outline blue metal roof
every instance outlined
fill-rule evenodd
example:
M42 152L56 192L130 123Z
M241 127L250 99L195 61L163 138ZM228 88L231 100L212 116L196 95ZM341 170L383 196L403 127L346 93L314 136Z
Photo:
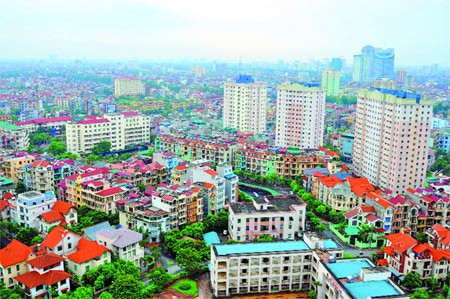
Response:
M210 246L213 244L219 244L221 243L220 239L218 235L215 231L211 231L213 232L210 232L203 234L203 238L205 242L206 246Z
M404 91L395 90L392 90L380 88L373 88L373 87L369 90L376 90L384 94L390 94L396 96L397 98L414 99L415 99L417 104L421 103L420 102L421 96L420 94L409 93Z
M247 75L239 75L239 76L236 80L235 82L237 83L250 84L255 82L255 80L251 77L253 76Z

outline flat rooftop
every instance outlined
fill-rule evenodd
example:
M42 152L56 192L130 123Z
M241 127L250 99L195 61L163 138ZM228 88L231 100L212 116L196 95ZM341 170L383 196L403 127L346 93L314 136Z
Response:
M390 281L386 280L381 280L379 281L358 282L352 283L348 283L344 286L352 296L356 299L366 299L370 297L393 296L403 294L400 290L395 287Z
M307 250L311 249L302 241L289 241L287 242L271 242L249 243L233 244L215 245L215 250L218 255L222 256L236 254L248 254L261 253L282 252L286 251Z
M332 273L333 273L335 277L339 278L354 277L360 276L362 268L373 267L373 265L369 263L366 259L353 259L349 260L339 260L334 263L327 264L327 266Z
M333 240L329 239L325 239L324 241L323 239L323 247L326 249L335 249L340 248Z
M254 198L255 204L268 204L269 206L265 210L263 209L257 210L253 203L236 203L230 204L230 208L232 209L234 213L256 213L254 212L263 213L267 213L283 211L288 212L292 212L291 206L294 205L301 206L306 205L304 201L300 199L297 195L275 195L277 196L270 195L266 195L265 198L268 199L268 203L263 197Z

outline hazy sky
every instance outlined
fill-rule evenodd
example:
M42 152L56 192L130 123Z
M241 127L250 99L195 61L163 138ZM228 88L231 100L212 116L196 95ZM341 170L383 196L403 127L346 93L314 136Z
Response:
M194 59L205 58L213 60L243 61L258 60L300 60L319 59L343 56L351 63L353 54L357 54L364 45L370 44L377 47L396 48L396 65L419 65L437 63L450 66L450 0L280 0L276 1L228 0L224 1L212 0L199 1L191 0L0 0L0 59L11 58L47 58L49 54L57 54L59 58L168 59Z

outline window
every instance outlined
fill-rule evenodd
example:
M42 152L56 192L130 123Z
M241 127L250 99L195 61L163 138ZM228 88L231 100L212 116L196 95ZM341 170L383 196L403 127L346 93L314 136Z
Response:
M57 251L62 251L63 247L62 246L58 246L57 249Z

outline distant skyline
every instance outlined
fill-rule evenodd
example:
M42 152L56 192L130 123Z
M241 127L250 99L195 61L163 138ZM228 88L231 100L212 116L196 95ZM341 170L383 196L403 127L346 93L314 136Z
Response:
M337 1L329 0L243 1L121 0L16 0L2 2L0 13L0 59L11 59L48 58L52 53L63 59L143 59L147 60L170 59L202 59L226 61L253 61L257 60L276 61L281 60L306 62L312 59L320 60L325 58L342 57L351 65L354 54L358 54L363 46L370 45L377 47L395 49L395 67L437 64L450 67L450 0L379 0L375 1L343 0Z

